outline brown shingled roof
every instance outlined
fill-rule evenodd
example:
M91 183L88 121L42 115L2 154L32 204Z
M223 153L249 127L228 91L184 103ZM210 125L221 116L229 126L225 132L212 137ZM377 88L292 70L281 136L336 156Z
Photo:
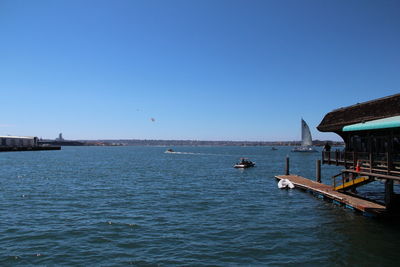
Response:
M336 132L341 131L344 126L362 122L367 121L385 118L400 115L400 94L393 95L361 103L347 107L337 109L332 111L325 115L325 116L317 128L320 132Z

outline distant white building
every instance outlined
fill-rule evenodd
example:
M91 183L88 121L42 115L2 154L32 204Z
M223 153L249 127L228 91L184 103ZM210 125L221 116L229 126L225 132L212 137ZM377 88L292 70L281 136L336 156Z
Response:
M38 144L38 139L37 137L17 136L0 136L0 147L36 147Z

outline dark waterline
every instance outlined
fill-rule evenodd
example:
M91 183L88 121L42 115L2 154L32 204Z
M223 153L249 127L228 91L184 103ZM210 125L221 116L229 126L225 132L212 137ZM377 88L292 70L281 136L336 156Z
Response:
M296 264L334 266L342 265L375 266L389 266L397 263L397 249L400 244L400 232L395 223L366 218L297 190L278 190L274 176L283 173L285 156L289 154L291 158L291 172L311 178L315 176L315 159L320 157L319 153L307 154L290 153L289 148L284 147L272 152L269 147L177 147L173 150L194 154L164 154L165 147L65 147L59 151L1 153L0 158L0 242L1 246L0 259L1 265L139 265L260 265L283 266ZM257 163L257 167L245 170L231 168L240 156L246 156ZM330 177L338 172L340 167L323 167L323 182L330 183Z

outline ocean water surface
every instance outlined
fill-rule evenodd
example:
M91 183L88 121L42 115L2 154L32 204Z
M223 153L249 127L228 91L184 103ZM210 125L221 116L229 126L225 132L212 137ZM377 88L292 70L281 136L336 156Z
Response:
M397 249L400 245L400 231L395 222L366 218L347 209L322 200L300 190L279 190L274 176L284 172L284 161L287 154L291 159L291 172L310 178L315 177L315 160L321 157L319 153L291 153L289 147L278 147L278 151L272 151L270 147L172 147L176 151L185 153L165 154L166 147L63 147L61 151L21 152L0 153L0 266L55 265L150 266L164 265L197 266L290 266L294 265L315 266L392 266L398 262ZM244 170L234 169L233 165L242 155L256 162L256 167ZM323 166L323 182L330 183L330 177L340 171L340 167Z

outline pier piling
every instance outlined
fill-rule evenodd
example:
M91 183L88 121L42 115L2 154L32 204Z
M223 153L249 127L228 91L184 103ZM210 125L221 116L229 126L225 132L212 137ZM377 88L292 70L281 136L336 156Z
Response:
M289 158L290 157L286 156L286 160L285 171L285 175L289 175Z
M316 181L320 183L321 183L321 160L316 160Z

